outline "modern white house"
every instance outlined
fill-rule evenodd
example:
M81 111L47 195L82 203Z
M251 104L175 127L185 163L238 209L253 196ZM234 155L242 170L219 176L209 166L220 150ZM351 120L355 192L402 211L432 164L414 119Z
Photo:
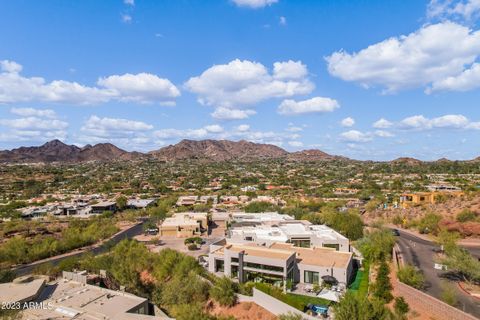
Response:
M274 243L291 243L298 247L318 247L316 248L326 247L333 248L338 251L349 252L350 248L349 239L332 229L324 225L314 225L307 221L301 220L291 220L287 219L282 221L275 220L276 224L269 222L262 222L259 224L234 226L228 230L227 234L228 242L240 244L245 243L253 243L260 245L268 246Z
M332 248L306 248L296 247L292 244L282 243L274 243L267 246L261 246L253 243L245 244L216 243L211 245L209 257L209 271L213 273L220 273L238 280L242 283L247 281L271 283L283 287L288 280L295 284L321 284L325 276L334 277L337 282L345 285L349 283L353 270L353 253L336 251Z

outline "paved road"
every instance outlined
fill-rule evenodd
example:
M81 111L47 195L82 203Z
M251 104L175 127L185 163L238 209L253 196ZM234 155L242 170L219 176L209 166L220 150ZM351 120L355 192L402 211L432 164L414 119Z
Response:
M397 238L397 242L406 263L412 264L422 270L425 277L426 283L425 292L434 297L441 299L442 288L441 284L443 279L441 276L445 274L444 272L434 269L434 249L438 249L438 246L432 242L421 239L403 231L399 230L400 234ZM479 318L480 318L480 300L474 298L464 293L456 285L454 286L457 291L457 297L459 302L457 308L458 308ZM476 253L480 252L480 249L475 248L473 249Z
M77 257L84 254L88 252L92 253L95 255L105 252L109 248L124 239L128 238L132 238L137 235L141 234L143 231L143 222L121 232L116 235L111 239L102 245L98 247L91 248L84 251L79 251L78 253L66 256L62 256L54 259L52 259L44 263L50 263L56 265L63 260L72 257ZM32 264L21 266L15 269L14 270L18 276L22 276L30 273L37 267L43 263L38 264Z

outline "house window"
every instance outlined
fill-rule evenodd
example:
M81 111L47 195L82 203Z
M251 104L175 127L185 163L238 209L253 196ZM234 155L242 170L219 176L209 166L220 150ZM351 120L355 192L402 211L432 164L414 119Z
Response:
M318 284L319 282L319 273L317 272L309 271L305 270L304 273L304 282L307 283L314 284Z
M253 241L253 238L250 236L248 236L244 238L246 239L244 240L249 241Z
M339 244L323 244L323 247L333 248L337 251L339 251Z
M293 244L293 246L298 247L309 248L310 246L310 239L308 238L293 238L288 241L289 242Z

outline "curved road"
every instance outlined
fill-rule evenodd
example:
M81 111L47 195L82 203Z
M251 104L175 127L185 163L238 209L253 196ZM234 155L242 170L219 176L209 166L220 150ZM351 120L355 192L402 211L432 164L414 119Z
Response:
M78 257L86 253L92 253L95 255L102 253L108 250L111 246L116 244L122 240L132 238L137 235L141 234L143 231L143 221L135 225L118 233L110 239L101 245L97 247L92 247L74 254L67 255L63 255L56 258L52 258L47 261L39 263L40 262L36 262L11 269L19 276L26 275L30 273L37 267L45 263L50 263L56 265L63 260L72 257Z
M442 288L442 281L445 281L445 277L446 272L434 269L434 251L440 248L434 243L414 236L408 233L398 230L400 234L397 238L397 243L399 246L405 262L414 265L422 271L425 277L426 285L425 292L430 295L441 300ZM457 308L475 316L475 317L480 318L480 300L472 297L460 290L457 285L454 285L457 295L458 303ZM480 251L478 248L466 248L473 251L472 254L476 256Z

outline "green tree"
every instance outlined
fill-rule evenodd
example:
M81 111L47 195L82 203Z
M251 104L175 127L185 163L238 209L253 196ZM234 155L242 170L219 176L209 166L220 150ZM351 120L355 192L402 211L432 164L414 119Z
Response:
M396 297L395 300L394 305L394 309L396 314L400 319L404 319L406 318L406 314L408 313L410 309L408 304L403 297Z
M418 224L418 229L420 233L424 233L426 234L430 233L435 235L438 233L439 229L439 223L441 219L441 216L433 213L428 213L421 219L420 220Z
M117 206L120 210L124 210L125 209L127 205L127 201L128 201L126 197L122 195L118 197L117 196L116 202Z
M218 278L210 289L210 296L222 306L226 306L230 307L236 304L236 293L237 289L235 284L229 278L224 276L225 277Z
M367 234L363 238L358 241L358 247L366 260L373 262L377 262L389 258L391 254L393 247L395 243L395 238L392 233L389 229L383 229L379 230L376 230Z
M456 219L459 222L464 222L473 221L475 220L477 216L476 213L475 213L468 209L465 209L458 213Z
M400 281L417 289L423 289L425 281L425 279L422 273L413 266L408 264L406 264L406 265L399 269L397 273L398 278Z
M382 300L386 303L390 302L393 298L391 291L392 287L389 276L389 267L385 260L382 260L378 269L377 273L376 282L375 281L373 296L378 298L378 299Z
M445 282L440 286L442 287L441 298L444 302L452 306L453 306L457 305L458 301L457 295L455 289L449 283Z

